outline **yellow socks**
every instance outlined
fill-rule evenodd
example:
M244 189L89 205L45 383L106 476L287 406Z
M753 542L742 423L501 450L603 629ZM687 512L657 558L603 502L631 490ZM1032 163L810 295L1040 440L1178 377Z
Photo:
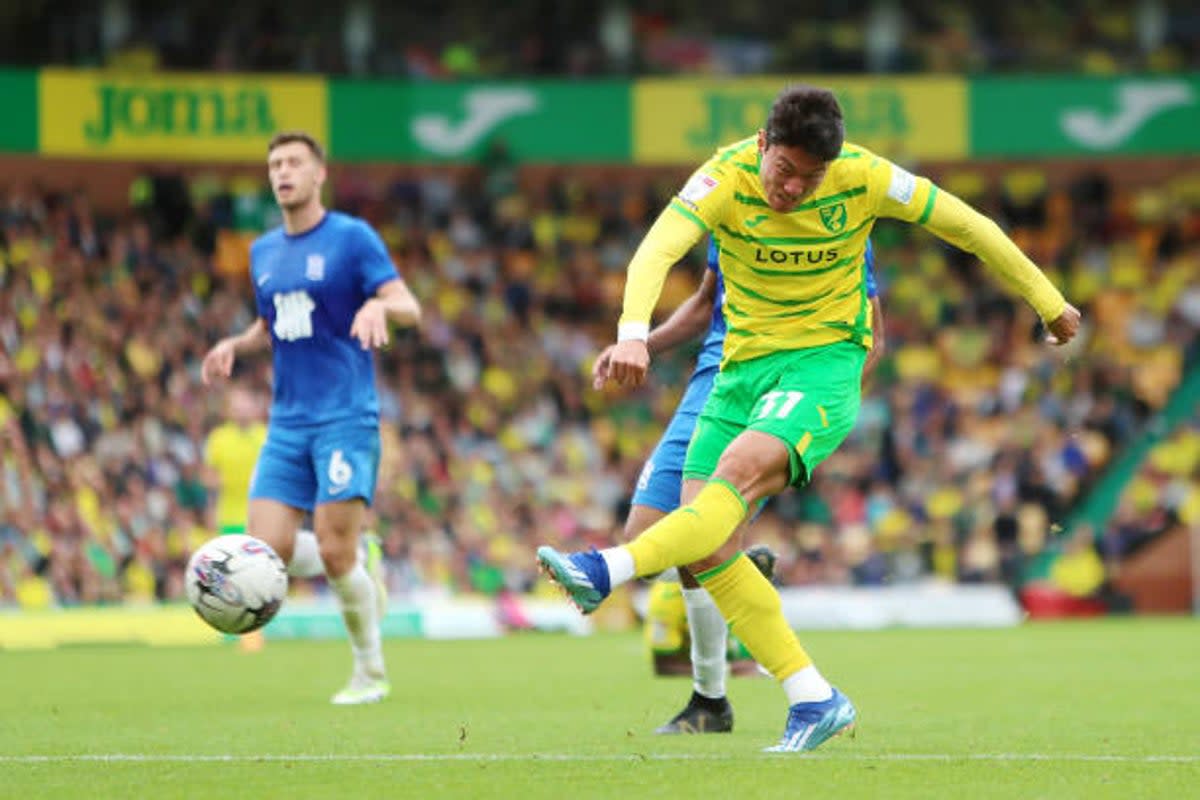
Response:
M735 636L742 641L755 659L780 681L813 664L787 623L778 592L745 555L739 553L734 559L695 576L709 593ZM633 562L634 573L639 576L652 575L677 565L693 563L717 551L736 530L746 514L747 507L740 494L726 481L714 480L706 484L692 503L673 512L652 526L625 547Z
M710 482L700 491L691 504L678 509L657 522L626 546L633 558L636 576L652 575L674 566L689 564L712 554L728 540L746 515L746 504L737 491L726 482L718 479Z
M801 645L783 615L780 595L770 583L744 554L739 554L726 563L697 575L697 580L710 594L736 637L747 647L754 659L780 681L812 665L812 661Z

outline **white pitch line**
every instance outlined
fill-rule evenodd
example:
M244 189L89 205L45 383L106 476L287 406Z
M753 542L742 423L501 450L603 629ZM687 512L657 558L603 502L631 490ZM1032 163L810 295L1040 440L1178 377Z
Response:
M751 753L695 754L650 754L484 753L274 754L158 754L112 753L108 754L54 754L0 755L0 764L79 763L252 763L275 762L308 763L369 762L560 762L715 761L778 760L788 755ZM940 753L890 753L862 754L825 752L795 756L806 760L880 762L953 762L957 761L1008 762L1062 762L1200 764L1200 755L1049 754L1045 753L988 753L966 754Z

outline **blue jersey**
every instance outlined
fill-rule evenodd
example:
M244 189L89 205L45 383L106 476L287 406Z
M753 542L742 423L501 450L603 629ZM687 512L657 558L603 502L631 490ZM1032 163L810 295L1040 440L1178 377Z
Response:
M872 299L878 296L878 288L874 272L874 258L872 241L868 239L864 255L865 269L865 280L868 298Z
M726 324L723 312L725 289L723 275L719 266L719 250L715 241L710 238L707 256L707 267L715 274L717 285L712 317L709 330L705 338L697 361L696 372L716 367L720 364L726 331Z
M272 339L274 368L273 400L270 416L272 425L304 426L343 421L378 422L378 411L373 354L349 335L352 322L359 309L384 283L400 277L380 237L367 223L354 217L330 210L314 228L292 236L279 227L258 238L251 247L251 272L259 315L266 321Z
M724 341L726 334L726 324L723 313L725 286L719 264L719 250L715 241L710 238L707 259L708 268L716 274L717 287L711 323L699 354L695 371L697 372L718 367L721 361ZM877 285L874 273L874 264L873 247L869 238L864 255L865 267L865 279L868 297L874 299L877 295Z

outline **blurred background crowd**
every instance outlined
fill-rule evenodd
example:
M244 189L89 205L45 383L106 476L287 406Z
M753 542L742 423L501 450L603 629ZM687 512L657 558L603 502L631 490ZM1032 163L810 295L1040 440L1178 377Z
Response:
M941 183L993 215L1084 311L1084 331L1069 349L1045 348L1032 312L986 277L982 265L910 226L881 222L876 229L877 270L886 318L886 350L851 440L818 471L811 488L779 497L750 530L750 538L778 549L780 583L873 585L923 580L1006 581L1016 587L1116 454L1146 432L1200 350L1200 173L1131 189L1094 174L1054 186L1039 172L1015 167L992 177L966 168L939 176ZM613 336L628 258L685 173L622 172L619 178L572 170L520 173L503 163L474 169L424 170L382 175L349 166L333 170L332 204L376 224L426 312L421 332L400 336L380 358L384 450L373 524L384 542L392 593L530 590L536 584L533 551L538 544L603 545L618 539L633 482L686 384L694 347L658 359L649 386L631 395L590 388L591 359ZM127 207L97 212L85 191L52 194L32 185L8 186L0 199L0 604L46 605L178 598L189 551L213 534L213 477L204 464L204 439L225 416L226 391L201 385L199 363L211 343L253 321L244 243L276 218L264 179L255 171L245 176L159 173L133 182ZM1100 593L1114 564L1149 537L1176 526L1200 525L1200 417L1193 409L1189 424L1158 446L1124 493L1110 528L1076 535L1078 556L1047 577L1074 594ZM694 259L674 269L664 294L664 311L693 291L703 266ZM268 402L269 357L240 363L234 379Z
M1200 66L1200 8L1185 0L1070 0L1001 4L972 0L871 0L861 3L813 0L781 6L760 0L718 4L688 0L608 0L580 3L529 0L506 4L502 15L490 4L460 0L396 3L361 0L339 3L297 0L224 6L192 0L164 4L135 0L31 0L0 5L0 48L9 64L373 75L434 80L485 76L698 74L751 74L773 72L954 72L1069 71L1079 73L1183 70Z
M1187 158L1161 182L1127 169L1090 172L965 161L934 174L940 184L995 218L1084 312L1083 334L1068 349L1047 348L1032 312L986 277L983 265L910 226L880 222L874 236L886 320L885 355L870 380L857 429L806 489L775 499L749 533L779 551L779 583L873 585L923 581L1005 582L1016 590L1042 582L1073 597L1111 599L1124 560L1164 534L1189 529L1200 540L1200 410L1178 404L1180 383L1200 376L1200 170ZM632 394L590 388L591 361L614 334L629 256L686 171L628 167L524 167L497 141L479 163L382 169L334 164L328 202L375 224L426 311L422 330L403 334L379 357L384 449L373 524L384 542L392 594L526 591L539 587L532 557L536 545L599 546L618 540L634 480L688 381L694 346L656 359L650 385ZM163 167L136 176L117 203L111 188L50 189L22 178L0 178L0 607L177 599L188 554L215 532L216 475L206 464L206 439L229 415L229 389L203 387L198 366L208 346L253 321L246 245L280 219L260 168ZM892 73L965 75L1186 73L1200 68L1200 6L1180 0L1078 0L1020 3L813 0L786 8L756 0L720 5L683 0L506 3L504 13L478 2L248 2L229 8L198 2L34 0L0 5L0 58L6 65L370 76L419 81L522 76L591 77ZM234 377L266 417L271 381L269 356L240 363ZM704 268L697 252L668 278L660 313L691 294ZM1124 458L1144 444L1148 458Z

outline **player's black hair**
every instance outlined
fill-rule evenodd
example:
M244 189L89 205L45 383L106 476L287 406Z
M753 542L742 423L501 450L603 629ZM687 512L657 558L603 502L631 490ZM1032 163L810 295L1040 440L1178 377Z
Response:
M789 147L797 147L812 156L823 161L831 161L837 157L843 145L845 134L841 108L831 91L804 84L787 86L778 96L771 108L765 127L767 146L778 144Z
M314 137L304 131L280 131L273 135L268 144L267 150L268 154L277 147L289 143L300 142L306 145L320 162L324 163L326 159L324 150Z

